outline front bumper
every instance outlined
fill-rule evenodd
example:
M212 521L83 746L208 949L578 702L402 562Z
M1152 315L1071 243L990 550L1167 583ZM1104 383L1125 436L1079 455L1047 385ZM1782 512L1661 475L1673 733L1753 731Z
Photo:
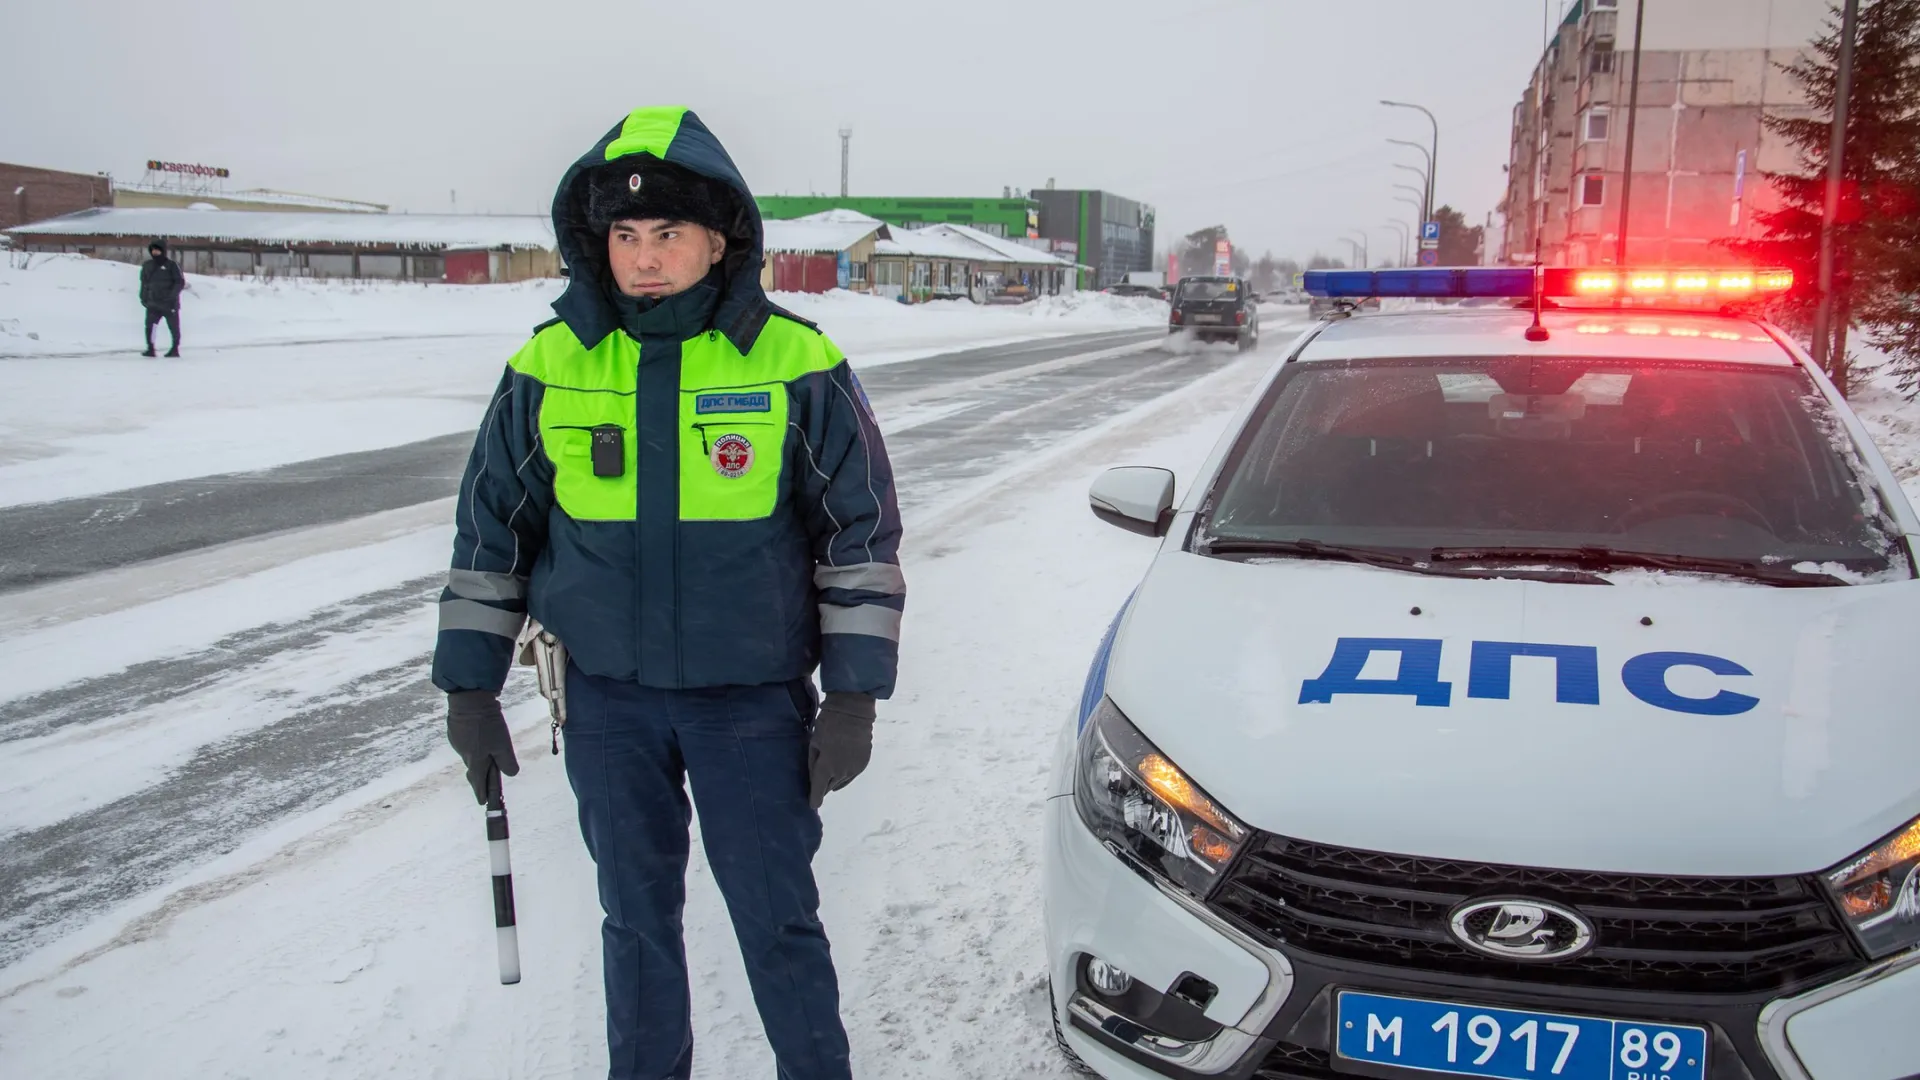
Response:
M1186 331L1205 336L1234 337L1248 331L1252 327L1252 323L1234 323L1230 316L1226 322L1196 323L1190 319L1180 323L1168 323L1168 330L1170 334Z
M1901 954L1818 988L1787 996L1701 997L1516 984L1324 958L1296 951L1272 949L1170 887L1144 877L1100 844L1081 822L1068 796L1047 802L1045 882L1049 965L1061 1029L1069 1045L1107 1080L1220 1077L1236 1080L1329 1080L1336 1077L1412 1078L1424 1074L1345 1063L1336 1071L1330 1052L1335 987L1566 1013L1699 1024L1712 1032L1710 1080L1904 1080L1920 1072L1920 949ZM1096 956L1164 995L1194 974L1219 987L1204 1015L1221 1026L1214 1037L1201 1043L1160 1038L1106 1009L1081 974L1085 956Z
M1263 1033L1288 997L1294 979L1286 957L1259 944L1170 887L1145 878L1101 845L1081 822L1068 795L1049 799L1044 810L1046 929L1049 964L1060 1028L1077 1053L1109 1080L1143 1080L1167 1076L1234 1076L1237 1065L1264 1055ZM1205 1019L1221 1027L1211 1040L1179 1046L1156 1044L1148 1032L1130 1041L1122 1024L1120 1035L1091 1033L1102 1024L1095 998L1081 991L1082 958L1091 954L1117 966L1143 984L1166 993L1191 974L1209 981L1217 990L1204 1009Z

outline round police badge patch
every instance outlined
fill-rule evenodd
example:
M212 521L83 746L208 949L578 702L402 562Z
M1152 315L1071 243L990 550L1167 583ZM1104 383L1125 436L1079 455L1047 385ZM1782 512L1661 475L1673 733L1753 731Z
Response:
M742 435L730 433L719 437L713 442L710 457L713 468L720 476L731 479L741 478L749 472L754 462L754 450L750 441Z

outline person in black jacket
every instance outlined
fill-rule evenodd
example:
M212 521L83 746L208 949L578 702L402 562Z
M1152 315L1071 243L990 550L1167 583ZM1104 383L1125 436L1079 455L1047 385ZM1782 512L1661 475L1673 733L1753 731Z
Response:
M140 277L140 300L146 310L145 329L146 349L142 355L153 358L156 354L153 336L155 326L164 318L171 336L171 346L166 357L178 357L180 340L179 319L179 298L186 285L186 279L178 264L168 257L164 240L155 238L149 246L150 258L142 265Z

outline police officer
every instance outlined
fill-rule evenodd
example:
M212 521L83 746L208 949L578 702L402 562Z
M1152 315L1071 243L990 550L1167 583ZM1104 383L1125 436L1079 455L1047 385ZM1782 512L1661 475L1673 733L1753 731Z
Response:
M691 1024L681 926L690 815L683 779L689 779L710 867L725 898L768 1039L785 1080L844 1080L850 1074L836 982L810 864L821 838L820 802L867 767L876 702L893 691L904 586L897 555L901 530L889 463L864 394L838 347L812 325L773 306L761 290L762 232L755 200L721 144L690 110L644 107L624 118L563 176L553 206L554 229L572 278L548 323L512 358L487 411L460 488L452 570L441 600L433 679L449 696L448 732L478 799L519 768L498 697L528 613L567 648L565 764L600 890L611 1079L687 1078L691 1069Z

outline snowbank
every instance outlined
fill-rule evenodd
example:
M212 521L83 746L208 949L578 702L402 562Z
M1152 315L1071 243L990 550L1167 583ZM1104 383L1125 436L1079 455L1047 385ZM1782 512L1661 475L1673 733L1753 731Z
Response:
M1920 402L1909 401L1894 388L1891 379L1876 372L1858 380L1853 389L1851 403L1916 508L1920 512ZM1877 369L1885 364L1886 358L1875 349L1861 349L1867 366Z
M821 326L859 366L869 367L921 358L934 352L1043 337L1136 328L1158 328L1166 325L1167 305L1150 300L1087 292L1042 298L1022 305L982 306L960 300L908 305L840 289L821 294L774 293L773 302Z
M562 281L473 286L237 279L193 275L183 302L184 360L143 360L136 266L77 257L15 254L0 259L0 506L95 494L172 480L271 467L330 455L383 448L475 428L502 366L535 326L549 318ZM981 307L965 302L910 306L838 291L826 294L776 294L775 302L820 325L860 367L909 361L956 350L1051 336L1157 326L1160 315L1134 302L1096 295L1051 299L1017 307Z
M186 348L399 337L493 334L520 335L552 315L547 306L559 293L561 281L541 281L489 286L321 281L283 278L270 280L189 275L190 288L182 297L182 332ZM138 266L76 256L13 252L0 265L0 357L137 352L142 346L142 312L138 300ZM166 330L156 332L164 349Z
M292 343L478 335L521 336L553 315L549 306L566 284L558 279L485 286L332 281L286 278L269 280L189 275L190 287L182 300L183 335L188 349ZM1165 308L1148 301L1090 293L1051 298L1020 306L982 307L965 301L907 305L839 290L824 294L775 293L774 302L822 326L850 356L867 365L924 357L928 352L1031 337L1164 324ZM137 266L76 256L12 252L0 264L0 358L137 352L142 346Z

